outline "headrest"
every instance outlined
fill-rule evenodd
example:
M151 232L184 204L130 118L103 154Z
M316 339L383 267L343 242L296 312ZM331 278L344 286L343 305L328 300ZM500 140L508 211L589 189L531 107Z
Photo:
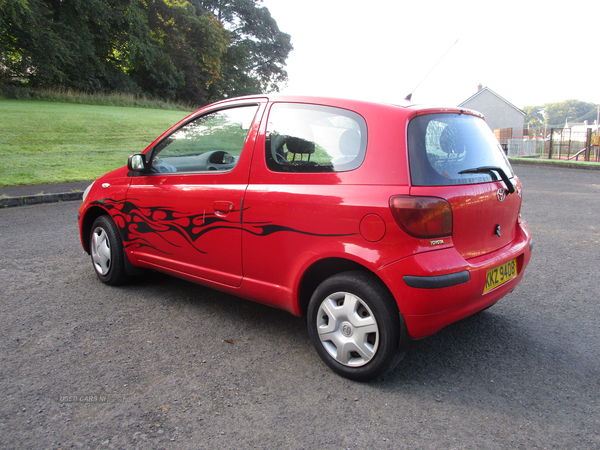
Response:
M339 149L342 154L346 156L357 156L360 150L360 145L361 141L359 132L353 129L348 129L344 131L340 137L339 144Z
M313 154L315 151L315 143L311 141L308 141L302 138L292 136L288 136L285 142L287 146L288 151L292 153L299 154Z
M448 154L461 153L465 150L464 147L464 140L461 134L456 127L452 126L447 126L441 133L439 142L441 150Z

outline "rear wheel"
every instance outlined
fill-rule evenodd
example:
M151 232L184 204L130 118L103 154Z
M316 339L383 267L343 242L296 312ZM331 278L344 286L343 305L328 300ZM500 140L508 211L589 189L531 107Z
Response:
M90 237L90 251L92 263L98 277L104 283L111 285L116 285L121 284L129 278L125 268L123 245L116 226L111 218L107 214L97 218L92 225L92 231Z
M358 381L365 381L373 379L393 369L405 354L401 350L401 322L398 308L392 296L379 279L368 273L353 271L334 275L323 282L315 291L310 301L307 316L309 337L318 354L329 367L341 376Z

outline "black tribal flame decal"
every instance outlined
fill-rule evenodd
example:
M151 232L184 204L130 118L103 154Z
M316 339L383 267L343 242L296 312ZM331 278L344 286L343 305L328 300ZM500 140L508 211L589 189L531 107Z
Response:
M314 236L331 237L349 236L357 233L339 234L320 234L302 231L287 227L264 222L247 224L256 229L243 228L238 221L232 222L213 213L190 214L177 211L170 208L161 206L142 207L131 201L136 199L123 200L101 199L91 204L101 206L109 211L119 231L125 247L130 248L150 247L164 254L169 254L144 238L144 235L153 234L158 236L169 245L176 247L181 247L167 238L167 233L174 232L183 237L196 251L205 254L198 246L201 237L209 232L220 229L230 229L239 230L250 233L256 236L267 236L277 232L291 232ZM234 210L230 212L239 212L239 210Z

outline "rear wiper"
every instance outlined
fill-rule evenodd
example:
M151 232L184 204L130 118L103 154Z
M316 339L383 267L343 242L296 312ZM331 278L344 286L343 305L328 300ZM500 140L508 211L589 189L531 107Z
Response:
M467 169L459 172L459 174L476 173L489 173L493 174L493 172L497 172L505 184L507 188L506 190L507 194L511 194L515 192L515 189L513 185L510 181L508 177L503 169L499 167L489 166L484 166L482 167Z

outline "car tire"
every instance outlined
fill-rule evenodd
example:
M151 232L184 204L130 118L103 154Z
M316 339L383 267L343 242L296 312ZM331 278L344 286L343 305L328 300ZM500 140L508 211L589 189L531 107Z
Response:
M332 276L320 284L311 297L307 313L308 330L310 339L318 354L333 371L346 378L357 381L366 381L374 379L393 369L404 356L401 340L404 335L399 310L393 296L378 278L366 272L352 271Z
M101 281L109 285L117 285L122 284L129 279L125 266L123 245L117 228L113 220L107 214L99 217L94 221L90 235L90 253L93 266L98 277Z

